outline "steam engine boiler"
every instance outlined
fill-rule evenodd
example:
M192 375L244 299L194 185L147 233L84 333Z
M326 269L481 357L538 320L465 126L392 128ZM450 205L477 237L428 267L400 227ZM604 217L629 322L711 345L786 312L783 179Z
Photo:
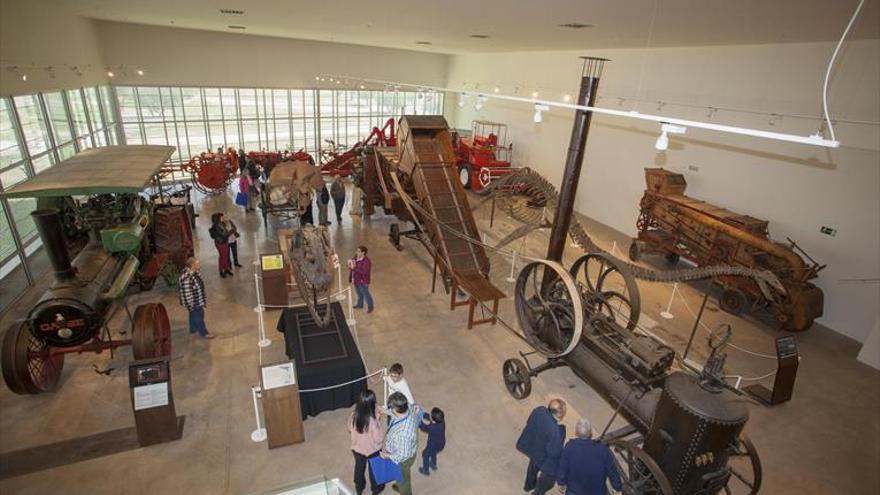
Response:
M637 326L639 314L639 293L635 280L624 263L604 253L583 255L568 271L554 261L537 261L526 265L518 277L515 290L517 316L526 339L535 350L547 358L543 364L531 368L526 353L504 362L503 375L508 392L520 400L530 394L532 377L548 369L566 365L616 409L609 426L619 414L628 422L627 426L603 434L602 439L611 449L618 461L626 494L705 495L720 493L757 493L761 484L761 465L754 447L743 433L749 414L746 400L723 383L724 354L721 350L730 333L713 333L709 343L712 353L701 371L681 361L676 371L676 355L673 349Z
M107 325L118 307L125 308L124 297L127 289L136 276L139 263L138 257L150 220L150 212L135 195L135 200L125 202L124 220L106 210L96 209L89 225L88 242L72 261L63 234L64 226L58 209L40 209L31 213L54 273L52 283L23 321L15 323L7 331L2 342L2 374L7 385L16 394L36 394L51 390L60 379L65 353L96 352L132 344L135 360L170 355L170 327L166 310L162 304L146 304L138 306L131 317L133 326L130 340L112 340Z

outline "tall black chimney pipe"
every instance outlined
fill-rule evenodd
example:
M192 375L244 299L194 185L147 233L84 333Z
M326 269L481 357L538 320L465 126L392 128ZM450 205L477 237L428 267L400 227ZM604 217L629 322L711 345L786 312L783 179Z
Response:
M32 216L53 269L56 282L65 282L75 277L75 272L71 265L69 253L63 235L60 213L58 209L42 209L31 212Z
M561 262L572 217L574 201L578 186L585 149L585 145L591 122L592 111L576 110L561 186L558 205L556 210L547 253L547 259ZM581 83L577 104L585 106L594 106L599 82L606 59L590 57L581 57L584 61Z

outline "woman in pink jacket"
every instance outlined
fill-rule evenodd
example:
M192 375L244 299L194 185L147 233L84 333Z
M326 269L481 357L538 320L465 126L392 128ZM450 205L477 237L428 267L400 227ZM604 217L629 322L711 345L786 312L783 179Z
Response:
M373 495L379 494L385 489L385 484L376 484L372 471L368 466L368 459L378 456L384 445L385 433L378 419L380 413L376 406L376 396L372 390L367 389L361 392L354 411L349 419L348 426L351 436L351 447L355 460L354 479L356 494L362 495L366 485L364 470L368 470L369 474L371 491Z

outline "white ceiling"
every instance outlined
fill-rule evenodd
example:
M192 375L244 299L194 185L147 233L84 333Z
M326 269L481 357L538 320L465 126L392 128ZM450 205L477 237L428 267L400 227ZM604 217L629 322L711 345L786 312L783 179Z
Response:
M536 0L121 0L45 0L79 15L97 19L218 31L348 43L446 53L476 53L481 52L739 44L756 44L838 40L859 0L655 0ZM868 0L848 39L880 38L880 13L877 0ZM562 23L584 23L594 27L576 30L558 27ZM218 9L242 9L245 15L224 15ZM243 25L247 30L230 30L228 25ZM486 34L490 39L473 39L471 34ZM431 46L417 45L417 41L431 41Z

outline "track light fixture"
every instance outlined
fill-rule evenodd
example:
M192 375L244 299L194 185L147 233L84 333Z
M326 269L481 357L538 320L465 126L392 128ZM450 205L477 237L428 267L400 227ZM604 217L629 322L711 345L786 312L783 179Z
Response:
M534 123L538 124L542 122L543 120L542 112L549 111L550 107L548 105L540 104L535 104L535 112L533 118Z
M115 75L113 71L108 71L107 74L108 77L113 78Z
M481 94L477 96L475 103L474 108L476 111L480 111L482 108L484 104L488 99L488 97L484 95Z
M144 75L144 71L141 69L139 69L136 71L138 76L142 76Z
M668 149L669 140L668 138L668 134L683 134L687 131L687 127L665 123L661 123L661 133L655 143L655 148L659 151L664 151Z
M631 111L579 104L573 101L556 102L552 101L540 100L541 103L551 107L557 107L573 110L590 111L594 113L630 119L635 119L664 124L674 124L683 128L687 127L781 141L802 144L832 148L840 147L840 142L835 139L825 139L821 133L806 136L742 127L656 115L646 114L633 110ZM358 78L363 81L378 84L395 85L399 87L415 88L420 87L453 93L462 91L465 86L469 88L473 85L472 94L480 94L484 101L488 100L487 96L479 92L479 83L463 83L458 89L401 83L383 80ZM525 94L526 88L514 87L512 94L505 95L490 93L492 98L534 105L539 102L536 91L531 99L519 95L521 88ZM620 106L630 98L616 98ZM667 130L666 141L671 131ZM575 95L571 95L572 101Z
M462 109L463 108L464 108L466 104L466 100L469 98L469 94L465 92L463 92L459 94L458 104L458 108Z

